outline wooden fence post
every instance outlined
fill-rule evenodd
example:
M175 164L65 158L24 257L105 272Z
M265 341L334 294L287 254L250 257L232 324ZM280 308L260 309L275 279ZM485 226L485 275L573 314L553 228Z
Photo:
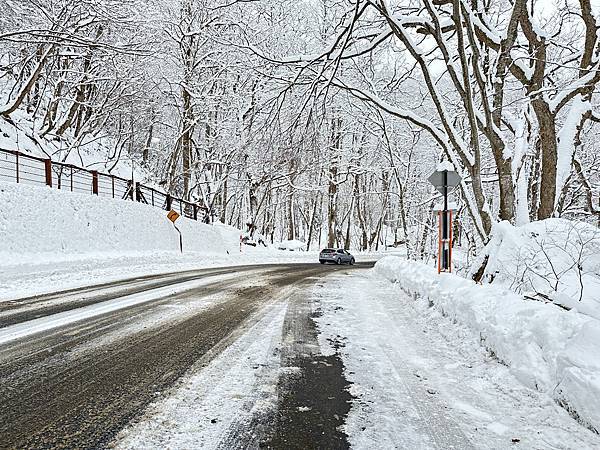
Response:
M93 194L98 195L99 189L99 184L98 171L91 171L92 177L92 190Z
M123 199L128 198L132 200L134 200L134 189L133 180L127 180L127 190L123 198Z
M51 159L46 159L44 160L45 168L45 175L46 185L50 187L52 187L53 184L52 179L52 163Z
M172 198L170 194L167 194L166 197L166 210L169 211L172 209Z
M197 204L193 204L193 219L197 221L198 211L198 206Z

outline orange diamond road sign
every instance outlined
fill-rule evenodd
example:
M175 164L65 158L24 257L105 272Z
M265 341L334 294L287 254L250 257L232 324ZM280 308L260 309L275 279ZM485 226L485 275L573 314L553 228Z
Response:
M167 215L167 218L173 222L174 223L180 216L180 214L173 210L170 210Z

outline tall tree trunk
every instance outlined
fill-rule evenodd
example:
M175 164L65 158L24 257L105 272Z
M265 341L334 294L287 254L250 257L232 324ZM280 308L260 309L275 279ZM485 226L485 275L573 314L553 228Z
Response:
M151 123L148 129L148 133L147 137L143 151L142 158L144 164L148 163L149 156L149 152L153 137L153 123Z
M296 238L295 229L296 227L295 222L295 216L293 196L293 191L289 191L287 195L286 201L287 219L287 240L293 240Z
M322 204L322 195L319 195L318 198L315 198L313 207L310 219L309 229L307 243L307 251L310 250L310 246L312 241L317 213L321 210Z
M247 219L247 223L248 231L253 238L257 225L256 224L256 217L258 210L258 189L260 185L260 182L256 180L249 180L249 216Z
M368 238L365 221L362 210L361 205L360 177L359 174L354 174L354 186L353 193L355 204L355 208L360 227L361 233L360 246L360 250L363 251L367 250L368 246Z
M193 141L193 117L192 96L186 87L182 87L183 113L182 133L181 138L182 164L183 192L183 196L185 199L189 199L190 191L189 193L191 178L191 164Z
M228 203L228 179L226 175L224 182L223 180L223 184L221 196L220 221L225 224L226 222L226 215Z
M292 240L296 239L298 233L296 219L296 214L294 206L294 184L296 177L296 173L297 161L295 157L292 157L289 164L290 184L286 200L287 215L288 219L287 226L287 234L288 240Z
M331 134L332 152L329 170L329 181L328 196L329 200L328 209L328 247L334 247L336 240L336 226L337 212L338 190L338 176L341 148L341 118L334 117L331 121Z
M539 140L541 152L541 166L539 200L539 207L537 213L537 219L540 220L551 217L554 213L556 196L557 158L557 144L555 124L555 118L548 105L545 101L536 99L532 103L538 121L539 131Z

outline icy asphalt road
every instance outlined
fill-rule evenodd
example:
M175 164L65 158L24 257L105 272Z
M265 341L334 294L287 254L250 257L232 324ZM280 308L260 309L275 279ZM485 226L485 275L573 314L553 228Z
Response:
M0 303L0 448L89 448L107 446L120 430L143 412L145 407L173 385L190 367L207 364L261 318L269 305L290 303L290 311L302 311L285 321L292 340L316 342L316 334L310 327L310 308L298 308L290 298L323 275L340 270L349 271L371 266L365 263L352 267L321 266L317 264L289 264L285 265L245 266L203 270L138 278L89 288ZM328 380L321 390L327 412L338 416L325 429L320 422L314 429L316 443L324 439L343 440L343 435L335 429L349 407L345 400L345 382L338 362L335 369L315 372L314 376ZM301 438L294 435L297 420L283 415L279 425L265 431L264 440L275 442ZM309 301L307 295L298 297L301 303ZM299 355L289 354L286 358L294 359ZM300 439L312 439L310 433Z

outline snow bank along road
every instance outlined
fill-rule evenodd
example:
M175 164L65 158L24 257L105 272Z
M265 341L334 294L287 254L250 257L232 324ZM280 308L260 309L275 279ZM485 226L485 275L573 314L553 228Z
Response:
M328 273L353 270L370 264L347 267L321 266L317 264L291 264L285 265L243 266L146 277L37 297L0 303L0 448L54 447L100 447L108 445L118 431L144 411L145 407L169 388L194 364L202 366L218 355L276 305L287 305L303 286ZM308 326L310 308L303 308L287 321L294 339L301 341L313 333ZM326 374L333 384L322 387L325 398L340 396L345 384L338 364ZM325 430L327 439L339 439L340 433L335 430L347 409L346 402L325 401L328 412L339 413L338 419ZM274 442L289 439L296 423L293 419L288 427L269 434ZM294 359L295 355L291 353L285 358Z

